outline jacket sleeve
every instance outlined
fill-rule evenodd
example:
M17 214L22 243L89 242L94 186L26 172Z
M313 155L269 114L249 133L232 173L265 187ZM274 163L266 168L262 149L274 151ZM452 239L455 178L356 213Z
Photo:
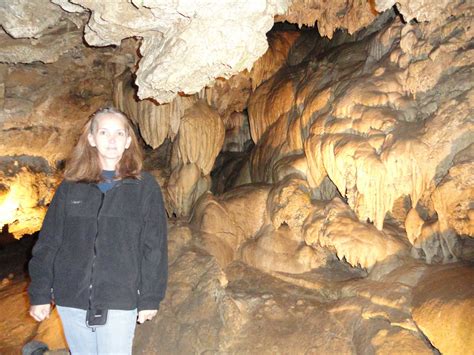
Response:
M63 181L59 186L52 200L48 209L37 241L32 251L32 257L29 263L29 273L31 280L28 290L31 305L49 304L52 298L53 272L54 260L62 241L63 233L65 211L66 193L66 187Z
M150 176L152 186L152 190L150 194L146 205L144 226L142 230L142 240L143 246L142 250L140 294L138 305L138 310L155 310L159 309L159 305L165 295L167 285L168 273L168 257L167 234L167 221L162 194L159 186L156 182L154 178Z

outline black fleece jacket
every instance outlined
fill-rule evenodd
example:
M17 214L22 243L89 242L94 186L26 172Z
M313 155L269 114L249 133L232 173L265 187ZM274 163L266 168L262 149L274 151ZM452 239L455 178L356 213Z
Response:
M168 273L167 256L167 222L161 190L153 177L147 173L142 173L142 179L125 179L120 181L106 193L102 193L96 184L63 181L58 188L48 209L38 240L33 249L33 256L29 264L31 281L28 291L32 305L47 304L53 299L57 305L84 309L89 307L98 308L130 310L136 308L140 310L150 310L157 309L165 294Z

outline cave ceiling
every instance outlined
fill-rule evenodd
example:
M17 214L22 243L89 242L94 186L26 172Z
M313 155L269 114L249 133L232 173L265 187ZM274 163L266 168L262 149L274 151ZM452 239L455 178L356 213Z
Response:
M124 39L135 38L139 43L140 59L135 69L139 99L151 98L161 103L170 102L178 93L192 94L200 91L203 87L212 85L216 78L227 78L246 69L250 69L256 60L264 54L268 47L266 35L276 21L316 27L322 36L332 37L336 29L345 29L352 33L371 24L379 13L394 7L404 20L433 21L450 16L450 5L448 0L429 2L418 0L373 0L369 1L281 0L238 1L222 0L123 0L111 1L89 0L45 0L31 1L17 0L0 3L0 24L4 31L0 35L0 62L13 63L29 63L37 61L48 63L56 61L60 55L84 41L91 47L118 46Z

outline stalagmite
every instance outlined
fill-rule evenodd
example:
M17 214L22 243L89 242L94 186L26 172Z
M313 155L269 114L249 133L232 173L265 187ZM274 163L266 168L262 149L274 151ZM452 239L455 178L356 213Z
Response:
M240 252L242 260L250 265L269 272L281 272L297 274L307 272L315 268L326 264L329 258L329 255L314 249L295 239L291 230L284 228L275 229L270 225L262 229L256 237L243 245Z
M197 202L193 212L191 223L202 235L202 242L207 250L218 259L223 267L227 266L230 262L236 259L238 250L244 241L255 236L267 219L267 208L266 204L270 188L267 186L243 186L235 189L217 198L215 198L208 194L203 195ZM247 208L251 203L252 209Z

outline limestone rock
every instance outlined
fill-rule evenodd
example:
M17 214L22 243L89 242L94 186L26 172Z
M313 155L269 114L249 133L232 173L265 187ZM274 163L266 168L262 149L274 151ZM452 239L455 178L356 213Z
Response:
M222 121L218 114L210 107L202 102L198 102L186 111L182 119L178 136L174 148L176 152L178 161L184 164L194 163L199 167L203 175L209 175L215 160L224 142L224 126Z
M458 236L449 228L441 228L439 220L424 221L419 215L416 209L411 209L405 221L405 226L408 238L413 246L412 253L415 257L419 257L423 256L428 264L435 262L449 262L456 261L460 254L460 245Z
M279 74L274 76L261 85L250 98L248 107L251 135L254 142L257 143L260 139L265 131L281 116L289 111L292 106L294 98L293 82L289 76L288 70Z
M0 185L6 186L3 196L5 204L0 205L0 226L7 224L10 231L17 237L38 231L55 187L60 180L59 171L79 135L82 125L95 110L109 102L112 90L111 79L113 74L107 62L111 54L111 49L92 50L81 45L63 54L56 63L46 64L36 62L31 64L0 64ZM45 35L38 41L52 38ZM64 34L58 34L59 42Z
M182 1L171 4L154 1L138 2L118 1L113 3L88 0L75 0L74 3L90 10L92 14L85 31L85 38L88 43L95 46L101 46L113 44L118 45L123 38L138 36L143 38L140 50L142 57L137 74L138 95L141 99L153 98L159 102L168 102L180 92L191 94L195 93L218 77L227 78L245 69L250 69L251 65L268 49L265 34L273 24L273 16L286 10L288 4L286 0L261 1L256 3L241 3L237 7L231 2L214 1L210 2L190 2ZM231 5L233 10L227 10Z
M267 34L268 45L269 45L268 49L253 65L250 75L252 82L252 89L255 90L258 86L276 73L279 69L285 65L291 50L300 35L297 31L274 31Z
M339 259L345 258L349 264L355 267L360 266L369 270L373 268L376 263L389 262L391 259L402 256L407 254L407 245L401 240L400 236L393 235L389 232L379 231L371 224L360 222L350 208L339 199L335 198L334 200L327 204L320 203L315 206L312 212L308 217L303 227L304 233L304 238L307 244L316 248L320 246L326 247L335 252Z
M474 157L472 153L474 147L472 144L469 148L461 153L465 152L461 162L450 168L448 173L443 179L432 194L433 203L439 219L439 227L441 232L448 232L452 229L457 234L463 236L474 236L474 212L471 204L474 199Z
M323 251L312 248L306 245L287 227L282 227L276 230L270 224L262 229L255 238L246 242L242 247L240 251L240 258L247 264L258 268L268 272L301 273L307 272L312 269L326 264L330 257Z
M472 266L456 267L449 265L438 268L435 272L428 274L422 278L414 291L413 300L413 318L418 326L433 345L443 354L465 354L471 352L474 347L473 329L474 325L474 271Z
M192 239L193 235L191 230L188 225L183 223L170 221L168 231L168 257L170 266L178 259L182 252L185 247L189 244Z
M252 79L246 70L241 73L234 75L227 80L221 79L217 79L212 86L205 87L199 92L198 96L203 98L208 104L210 106L217 110L224 122L230 119L230 116L235 113L242 113L247 107L247 103L252 90Z
M462 30L464 19L459 17L439 28L434 24L424 24L418 27L419 34L416 38L416 48L430 47L426 35L441 39L440 48L436 55L426 58L417 51L406 53L401 61L400 49L392 48L390 61L398 63L399 69L394 71L391 63L367 61L366 51L374 46L364 48L361 42L354 44L349 51L334 58L330 56L319 64L312 77L300 84L309 88L300 90L302 94L312 88L312 93L326 90L316 79L332 73L324 80L333 80L340 75L352 73L351 85L337 84L332 90L340 90L337 97L328 96L317 105L313 113L309 110L300 121L301 132L309 132L304 140L304 147L308 163L311 186L318 186L326 175L334 182L341 194L347 196L349 204L363 221L370 219L380 230L387 212L391 210L396 200L409 195L414 206L424 194L429 194L447 171L455 154L469 145L472 140L469 117L470 86L464 68L472 64L472 58L463 58L452 52L453 46L442 31L452 32L459 27L459 42L465 43L470 30ZM406 32L395 21L386 34L396 38ZM467 95L462 98L451 98L438 94L452 92L453 86ZM363 66L365 72L371 74L361 76L347 66L349 62ZM448 62L458 69L448 75L446 70ZM373 37L372 41L396 42L379 37ZM313 102L310 97L305 102ZM434 100L436 104L427 105ZM299 101L305 95L299 95Z
M353 33L361 28L370 24L374 19L377 13L371 6L371 2L356 2L348 3L344 1L333 1L329 3L319 0L297 0L292 2L286 13L276 18L281 21L285 20L300 26L305 25L312 26L316 24L319 32L323 36L327 36L332 39L333 34L337 28L347 28L349 33Z
M10 173L6 175L0 171L0 180L2 188L0 194L0 226L8 225L10 234L11 232L17 239L26 234L32 234L40 229L46 212L46 206L51 200L55 185L58 183L56 176L49 175L32 171L26 166L20 166L25 163L14 159L6 159L0 159L0 167L10 169Z
M0 23L3 29L14 38L37 38L41 36L43 31L55 26L59 21L63 13L61 9L48 0L27 1L15 0L14 1L2 2L0 5Z
M67 0L49 0L54 4L55 4L59 6L64 10L71 13L81 13L86 11L87 10L83 7L82 6L71 3Z
M248 117L244 113L234 112L229 116L225 119L223 119L224 125L226 130L224 143L222 149L223 152L243 152L245 151L250 140L251 140L250 133Z
M301 152L292 150L288 145L288 141L287 128L288 130L287 114L283 114L272 124L252 150L249 163L250 175L253 182L259 182L272 183L274 177L279 178L280 173L291 170L293 161L287 160ZM297 167L298 173L305 172L308 170L304 165L308 162L304 159L299 161L301 165Z
M55 62L66 52L82 44L82 31L78 28L74 31L68 31L61 35L55 33L45 34L38 39L13 39L7 35L0 32L0 61L11 63L30 63L37 62L50 63ZM63 29L68 25L65 23Z
M184 216L189 215L192 207L199 197L206 191L210 189L211 185L209 175L215 160L224 142L224 125L218 113L201 100L186 110L181 120L180 125L179 133L173 145L172 159L171 163L172 171L167 187L167 193L171 202L173 211L178 216Z
M122 76L116 79L114 89L114 104L121 110L126 113L131 120L138 124L141 135L147 144L154 148L159 147L167 137L174 140L178 133L182 118L186 110L195 104L198 100L197 95L185 96L176 96L170 103L160 105L151 100L138 100L136 94L136 88L133 84L132 80L131 73L125 72Z
M134 341L134 353L138 354L163 353L200 353L208 349L215 349L219 347L219 331L223 325L225 311L230 301L226 296L224 290L228 282L227 278L214 259L200 250L195 249L184 252L170 267L170 278L166 296L160 307L159 316L152 321L137 327L137 331Z
M271 190L267 204L270 220L276 230L282 225L287 225L294 233L298 234L305 220L311 211L312 209L311 202L310 189L306 181L298 178L292 178L291 176L279 183Z
M4 93L3 108L0 112L0 150L2 156L29 155L35 157L43 157L53 168L59 162L67 157L76 139L83 124L92 112L109 102L112 90L110 78L113 73L106 67L107 59L110 54L109 50L94 51L81 46L77 51L66 54L57 62L47 65L40 63L25 65L8 66L0 79L3 83Z
M266 203L270 188L267 186L255 186L250 185L236 188L216 198L209 194L203 195L196 204L191 221L192 225L201 232L202 244L205 249L216 258L223 267L228 265L232 261L236 259L238 250L244 241L256 235L267 219L267 210ZM247 207L252 204L252 209Z
M201 171L197 165L193 163L186 164L181 164L174 168L166 186L166 195L170 205L168 210L170 215L175 215L179 217L189 215L194 204L202 194L209 190L211 185L209 176L202 176Z
M408 23L411 19L416 19L419 21L432 21L439 17L444 18L450 16L453 10L453 3L447 0L443 0L434 2L428 2L413 0L404 0L400 1L386 0L377 0L374 2L377 11L383 11L395 5L401 14Z
M228 212L236 227L241 230L242 235L245 240L252 237L257 233L267 220L267 207L266 203L270 189L269 185L257 184L253 185L241 186L230 191L220 197L222 203ZM252 205L252 209L248 207Z
M0 24L5 32L0 30L0 61L10 63L31 63L38 61L45 63L51 63L57 61L61 55L82 45L83 25L86 19L80 15L71 15L66 13L58 6L47 0L29 1L15 0L17 1L1 2L0 7Z

